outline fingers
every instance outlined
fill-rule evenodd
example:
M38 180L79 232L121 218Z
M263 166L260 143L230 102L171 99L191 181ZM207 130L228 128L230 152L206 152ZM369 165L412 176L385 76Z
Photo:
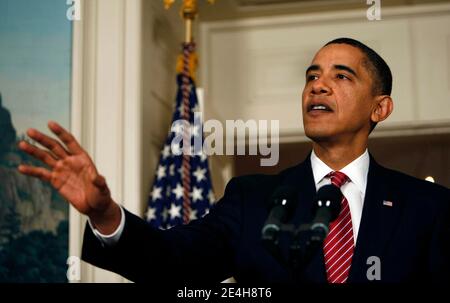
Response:
M49 182L51 179L51 172L48 170L44 168L25 165L20 165L18 168L19 172L23 174L39 178L40 179Z
M48 124L49 129L55 134L56 134L61 141L68 147L70 153L75 154L79 154L83 152L85 152L84 151L77 141L75 139L71 133L70 133L62 127L57 123L51 120Z
M61 159L67 158L68 154L68 153L57 140L51 138L35 129L28 129L27 131L27 135L31 138L39 143L43 146L50 150L54 155Z
M19 148L25 152L41 161L49 166L53 168L56 164L56 159L48 152L40 149L22 140L19 144Z

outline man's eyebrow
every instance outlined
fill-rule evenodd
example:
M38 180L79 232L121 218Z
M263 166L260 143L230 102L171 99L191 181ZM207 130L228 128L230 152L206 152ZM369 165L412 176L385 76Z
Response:
M358 76L355 71L351 68L347 66L343 65L341 65L337 64L339 65L334 65L334 68L339 70L343 70L348 72L352 74L356 77Z
M333 67L338 70L343 70L348 72L352 74L356 77L358 77L358 76L355 71L351 68L345 65L339 64L335 65ZM314 64L310 66L307 69L305 74L307 74L312 71L316 71L321 70L321 67L318 65Z
M308 67L305 73L306 74L307 74L311 71L316 71L321 69L319 65L312 65Z

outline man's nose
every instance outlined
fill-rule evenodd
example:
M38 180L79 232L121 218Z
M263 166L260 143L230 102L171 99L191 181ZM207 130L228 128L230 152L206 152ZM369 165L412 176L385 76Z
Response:
M331 91L330 87L323 78L324 77L320 77L313 82L312 89L312 93L315 94L319 95L320 94L329 94Z

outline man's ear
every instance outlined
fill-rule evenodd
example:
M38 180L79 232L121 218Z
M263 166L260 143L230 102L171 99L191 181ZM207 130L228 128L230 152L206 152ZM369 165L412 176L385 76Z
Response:
M375 106L372 112L371 117L372 122L378 123L384 120L392 113L393 109L393 101L391 97L387 95L381 95L383 96L378 96L375 101Z

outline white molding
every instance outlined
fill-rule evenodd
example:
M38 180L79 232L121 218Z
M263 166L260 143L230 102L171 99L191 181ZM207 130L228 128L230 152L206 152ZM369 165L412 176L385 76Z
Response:
M412 136L442 134L450 134L450 121L429 121L427 122L418 122L407 124L399 123L387 126L378 125L369 138L384 138L389 137ZM311 140L305 135L304 131L300 131L293 129L282 132L279 142L281 144L287 143L306 142Z
M82 16L81 20L73 22L72 66L72 70L71 131L90 155L95 158L94 142L95 140L95 133L91 131L95 114L95 81L96 79L95 63L96 35L96 24L97 2L82 0L81 4ZM81 252L84 228L87 219L70 205L69 220L69 256L76 256L80 257ZM93 281L93 270L83 263L81 270L81 277L82 281L87 282Z
M141 0L128 1L127 0L125 5L125 19L124 28L125 32L124 51L124 95L123 99L124 111L124 123L123 128L126 132L123 144L124 149L122 162L127 164L124 170L123 179L124 182L123 187L124 204L129 211L139 216L142 216L141 201L144 200L142 189L143 186L141 177L142 173L142 97L142 23L142 4ZM126 169L129 167L133 169Z
M267 11L271 11L281 9L294 9L326 7L332 5L337 5L339 1L339 5L357 4L361 4L361 0L325 0L317 1L311 0L309 1L286 2L280 3L276 3L253 5L240 5L238 2L240 1L234 1L236 4L236 10L240 12L248 12Z
M142 0L83 0L81 20L74 22L73 38L72 83L72 109L71 130L95 162L101 174L105 175L114 199L135 214L141 215L142 188L141 171L142 154L141 149L142 117L141 52ZM82 241L86 219L71 207L70 212L69 255L80 256ZM81 276L82 282L123 282L127 280L114 274L89 265L83 262Z
M200 23L200 31L235 29L245 27L269 27L287 25L310 23L330 22L355 20L366 20L366 8L354 9L344 11L322 12L277 16L252 17L250 18L221 21L209 21ZM450 3L439 3L437 4L425 4L409 6L399 6L382 8L382 20L388 19L385 17L399 17L435 15L445 14L450 11Z

